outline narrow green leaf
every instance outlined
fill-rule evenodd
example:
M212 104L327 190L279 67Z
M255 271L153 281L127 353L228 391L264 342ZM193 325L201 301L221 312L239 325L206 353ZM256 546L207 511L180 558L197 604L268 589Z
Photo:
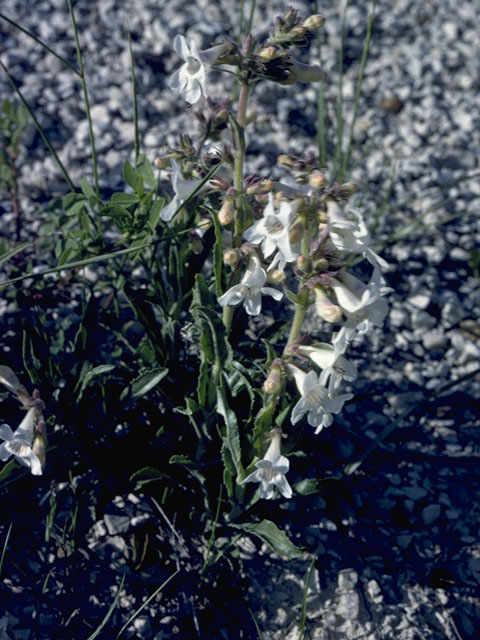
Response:
M216 211L212 209L212 218L214 223L215 241L213 249L213 269L215 280L217 298L223 294L223 249L222 230L218 219L218 215Z
M168 372L168 368L156 368L158 369L153 369L143 374L131 383L131 393L133 398L138 398L146 394L158 384L165 376Z
M33 246L33 242L24 242L17 245L11 249L0 255L0 266L4 262L8 261L11 258L20 253L25 249Z
M150 210L148 224L152 232L156 231L160 218L161 211L163 210L165 202L163 198L158 198L152 205Z
M122 173L123 178L127 185L129 185L132 189L137 190L138 177L134 169L127 158L123 166Z
M221 387L217 387L217 412L224 418L226 429L224 439L224 443L228 449L234 466L236 475L241 475L243 478L244 472L241 460L241 453L240 438L237 419L233 410L228 406L224 391Z
M141 176L145 184L149 186L150 188L155 189L157 185L157 181L154 175L151 163L145 155L139 153L138 159L136 165L136 172L137 176Z
M124 581L125 579L125 575L123 575L119 586L118 587L115 597L107 613L98 628L94 632L94 633L89 636L87 640L95 640L102 631L112 614L116 606L122 590Z
M127 206L138 203L141 200L137 194L116 193L112 195L111 200L112 203L118 205Z
M115 365L111 364L106 364L102 365L99 365L91 369L84 375L80 379L75 389L73 394L77 402L82 398L84 392L93 379L105 373L109 372L115 368Z
M136 482L135 490L137 490L146 484L163 479L167 478L168 480L169 475L153 467L144 467L131 475L129 479Z
M84 176L81 181L81 189L88 201L91 206L97 202L97 197L95 191L88 181Z
M278 554L288 560L298 558L304 557L304 551L294 545L289 539L284 532L279 529L274 523L268 520L263 520L258 523L230 524L230 526L247 532L258 537L265 542Z
M174 464L191 465L193 464L192 460L185 455L181 454L175 454L177 455L172 455L169 460L169 464Z

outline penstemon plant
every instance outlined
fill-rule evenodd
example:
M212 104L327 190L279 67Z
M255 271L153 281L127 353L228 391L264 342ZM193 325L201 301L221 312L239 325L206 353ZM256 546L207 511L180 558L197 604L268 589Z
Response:
M155 482L163 483L162 509L176 509L180 495L190 494L185 478L203 493L206 513L205 531L222 523L258 536L287 558L300 554L272 521L248 522L248 510L260 499L295 499L297 487L286 478L291 466L284 440L305 421L317 434L330 425L354 395L342 392L342 383L356 380L357 368L348 359L348 348L355 336L381 326L387 312L386 294L390 291L380 271L388 265L373 249L362 213L347 204L355 189L352 183L339 183L313 152L301 157L282 155L277 160L283 172L292 174L283 181L260 175L246 175L246 132L252 119L248 104L258 83L273 82L283 85L320 81L321 68L295 60L294 47L307 47L325 22L319 14L304 19L291 7L277 21L267 41L259 42L250 34L240 43L227 39L201 52L194 41L177 34L172 45L182 62L167 84L187 106L192 105L200 130L197 139L183 133L177 145L151 163L141 154L124 164L123 177L128 187L125 193L115 193L105 202L85 178L80 189L66 195L55 210L55 223L65 231L52 247L58 266L44 272L72 269L82 286L82 318L65 361L49 346L41 363L38 338L24 337L25 365L34 383L49 375L50 411L56 412L56 423L73 424L79 419L71 405L71 397L88 417L87 397L97 400L106 430L97 440L103 442L115 425L125 425L133 444L142 425L157 428L143 467L137 459L124 464L137 488ZM12 456L38 476L45 465L45 424L38 392L29 395L11 370L4 367L2 381L22 402L28 413L16 431L1 424L0 460ZM230 98L212 100L208 78L214 70L234 79ZM367 283L353 275L354 265L365 258L372 273ZM309 337L312 312L325 341L312 343ZM87 279L83 268L105 260L109 266ZM64 344L67 322L54 339L50 335L44 342ZM99 351L93 335L110 327ZM132 337L128 331L132 323L144 332ZM44 226L45 246L50 242L48 221ZM209 516L216 499L219 505L215 519ZM208 550L202 568L210 564ZM224 487L218 497L218 482Z

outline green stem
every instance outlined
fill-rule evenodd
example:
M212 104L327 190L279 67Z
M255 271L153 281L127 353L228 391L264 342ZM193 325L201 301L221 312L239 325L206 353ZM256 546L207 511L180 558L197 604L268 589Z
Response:
M131 74L132 94L133 98L134 120L134 141L135 161L137 162L139 157L140 151L139 133L138 122L138 114L137 93L135 71L135 64L130 31L128 34L128 42L130 59L131 69Z
M283 355L286 355L287 348L289 344L295 341L299 336L301 332L302 325L308 308L308 297L306 301L299 302L295 306L295 311L289 336L284 350Z
M235 204L235 216L233 246L238 248L242 242L242 236L244 229L244 216L243 175L245 150L244 129L246 122L246 115L249 92L249 85L245 82L241 85L238 102L237 118L231 118L231 122L235 147L234 164L234 187L237 193ZM234 312L234 307L226 305L223 310L222 319L228 335L230 331ZM232 286L238 283L239 274L235 274L232 282Z
M0 59L0 67L4 70L11 85L30 115L43 141L57 163L71 190L75 192L75 187L66 169L49 140L46 134L35 115L32 108L30 107L9 71L2 61Z

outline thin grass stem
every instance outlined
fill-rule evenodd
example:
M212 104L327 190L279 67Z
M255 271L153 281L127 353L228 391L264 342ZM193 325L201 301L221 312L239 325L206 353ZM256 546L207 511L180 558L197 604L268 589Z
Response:
M307 599L308 592L312 576L315 566L316 557L314 557L311 562L308 572L304 590L303 592L302 605L299 634L298 640L304 640L306 628Z
M178 569L168 578L156 589L154 591L130 617L127 621L122 627L119 632L115 637L115 640L118 640L130 624L141 612L155 597L175 576L179 573L180 569Z
M2 61L0 59L0 65L5 72L12 87L20 99L22 103L27 110L33 121L36 128L45 144L55 160L71 190L74 191L75 189L74 185L66 169L49 140L48 137L37 119L33 111L28 104L12 76Z
M67 0L72 23L73 27L76 47L77 61L79 67L81 79L86 115L88 123L89 135L91 150L93 167L94 181L97 200L101 199L100 198L97 156L96 152L92 121L88 94L85 76L82 53L80 46L78 30L71 0ZM100 234L102 231L102 227L101 218L97 216L97 229Z
M135 64L133 51L131 38L131 34L128 32L128 42L130 58L131 70L132 93L133 97L134 123L134 145L135 159L137 163L140 152L139 132L138 121L138 109L137 92L135 72Z
M52 49L45 43L40 39L32 33L23 27L0 12L0 19L4 20L16 28L24 33L29 37L39 44L46 50L58 59L64 65L78 76L81 77L81 73L74 67L64 58L57 53Z
M337 137L335 153L334 171L331 179L332 183L340 171L342 162L344 126L343 101L343 86L344 66L343 62L344 58L346 19L346 14L348 7L348 0L345 1L342 17L339 54L338 63L338 92L336 116L337 123Z
M377 0L373 0L372 9L368 20L367 27L362 54L354 101L353 113L350 125L347 147L344 155L338 181L343 182L353 149L353 140L360 99L366 64L367 62L371 37L375 15Z
M13 520L10 524L6 534L5 539L3 546L2 551L0 558L0 577L2 573L3 564L11 532L13 525Z
M104 618L100 624L94 632L89 636L87 640L95 640L99 635L102 631L112 614L117 604L125 579L125 575L123 575L120 584L118 588L114 599L109 609Z

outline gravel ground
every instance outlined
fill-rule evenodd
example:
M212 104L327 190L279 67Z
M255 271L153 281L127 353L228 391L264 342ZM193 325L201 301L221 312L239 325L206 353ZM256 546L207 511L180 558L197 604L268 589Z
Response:
M394 291L386 327L353 346L360 374L352 389L356 396L337 426L313 439L320 474L331 474L322 499L296 499L281 513L294 538L318 555L306 602L308 639L476 639L480 625L480 495L479 379L472 378L450 389L444 385L477 369L480 353L480 281L475 266L480 245L480 183L477 176L480 151L480 27L478 2L398 0L394 3L379 0L354 137L357 144L351 178L361 186L354 200L375 225L375 237L384 241L383 255L391 265L386 276ZM187 5L177 1L78 1L75 5L97 137L102 188L118 187L122 164L133 148L132 108L126 26L132 31L139 89L140 128L143 148L152 159L173 142L178 131L191 131L191 111L166 87L166 79L179 63L170 45L176 33L189 34L203 46L234 29L233 2L198 0ZM79 80L28 37L0 19L1 57L51 138L75 182L92 171ZM269 173L279 153L301 153L314 146L316 94L312 86L257 86L253 98L259 116L248 142L249 169ZM297 639L308 560L283 564L266 550L245 539L241 551L254 594L252 608L267 640ZM88 532L82 559L91 572L111 574L125 550L128 527L143 513L154 522L156 517L140 495L115 497L109 513ZM34 225L39 205L52 195L65 193L65 183L32 126L28 131L20 165L21 205L29 225ZM75 54L73 34L64 0L38 1L5 0L2 11L48 43L73 63ZM351 113L368 13L367 3L352 0L347 13L344 92L347 121ZM331 132L337 88L337 56L341 25L338 2L319 0L319 9L326 17L323 57ZM0 638L27 638L32 610L19 601L12 578L4 580L0 610ZM159 639L177 634L175 611L162 602L138 619L130 637ZM392 420L404 415L403 421L352 477L337 473ZM259 0L253 24L261 29L285 8L282 3ZM0 235L8 236L14 225L9 201L0 195ZM126 594L122 607L126 616L138 606L139 594ZM12 94L5 76L0 74L0 98ZM160 576L138 576L139 592ZM307 2L293 2L305 14L313 11ZM255 637L240 632L236 635L211 634L205 637ZM223 95L220 74L212 94ZM43 625L53 624L53 612Z

